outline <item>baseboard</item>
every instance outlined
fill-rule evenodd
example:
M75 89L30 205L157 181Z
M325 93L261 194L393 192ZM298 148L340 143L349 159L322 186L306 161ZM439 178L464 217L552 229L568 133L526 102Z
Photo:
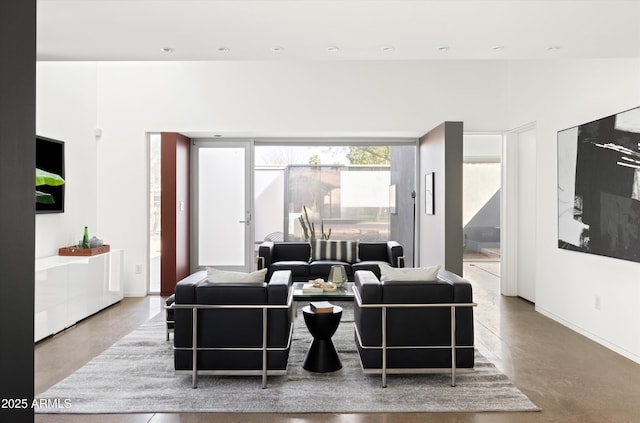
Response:
M147 292L141 292L134 291L130 292L124 292L123 296L126 297L145 297L148 295Z
M591 332L580 327L538 306L536 306L535 310L545 316L580 334L601 345L639 364L640 364L640 356L637 355L596 335Z

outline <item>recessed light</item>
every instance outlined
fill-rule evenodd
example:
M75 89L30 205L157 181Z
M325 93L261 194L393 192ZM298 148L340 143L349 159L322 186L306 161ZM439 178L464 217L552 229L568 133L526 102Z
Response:
M496 45L491 47L491 49L494 51L500 51L504 50L504 46L500 45Z
M387 52L391 52L395 50L395 48L394 46L386 45L381 47L382 51Z
M271 47L271 51L277 53L284 51L284 48L280 46L273 46L275 47Z
M440 46L436 49L441 52L445 52L449 51L449 47L447 46Z
M218 46L217 51L222 53L226 53L230 51L230 48L226 47L219 47Z
M339 47L332 45L330 46L329 46L325 49L329 52L335 52L339 51Z
M556 51L560 49L562 47L558 46L551 46L546 49L549 51Z
M174 48L168 47L162 47L160 50L165 53L170 53L175 51Z

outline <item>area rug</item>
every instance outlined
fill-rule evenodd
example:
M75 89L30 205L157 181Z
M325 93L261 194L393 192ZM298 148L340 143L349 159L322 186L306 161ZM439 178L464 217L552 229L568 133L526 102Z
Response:
M165 340L164 314L161 313L122 339L74 373L37 397L42 406L35 410L40 413L113 413L248 412L298 413L319 412L342 413L395 412L447 412L538 411L539 409L482 355L477 350L475 372L457 375L457 387L450 387L450 374L416 375L388 375L387 388L381 388L381 375L366 375L362 372L353 337L353 312L351 306L345 306L341 324L333 339L344 367L336 372L320 374L309 372L301 367L311 339L300 313L296 319L287 376L269 376L267 389L261 389L261 378L257 376L200 376L197 389L192 389L190 376L174 375L172 343Z

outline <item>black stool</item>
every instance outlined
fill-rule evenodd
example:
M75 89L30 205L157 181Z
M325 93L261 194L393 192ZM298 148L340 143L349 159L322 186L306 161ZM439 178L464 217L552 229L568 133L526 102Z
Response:
M308 329L314 339L305 357L303 368L310 371L322 373L335 371L341 369L342 365L337 352L332 342L331 338L336 331L339 325L342 313L342 308L338 306L333 306L333 312L327 313L316 313L311 310L310 306L306 306L302 309L305 322Z

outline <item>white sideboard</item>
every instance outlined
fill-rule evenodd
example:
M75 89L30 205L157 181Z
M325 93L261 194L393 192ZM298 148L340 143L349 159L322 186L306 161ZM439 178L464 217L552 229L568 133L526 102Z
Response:
M116 249L107 253L84 257L68 256L52 256L35 260L35 304L34 341L38 341L48 336L59 332L81 320L123 299L123 263L124 251Z

